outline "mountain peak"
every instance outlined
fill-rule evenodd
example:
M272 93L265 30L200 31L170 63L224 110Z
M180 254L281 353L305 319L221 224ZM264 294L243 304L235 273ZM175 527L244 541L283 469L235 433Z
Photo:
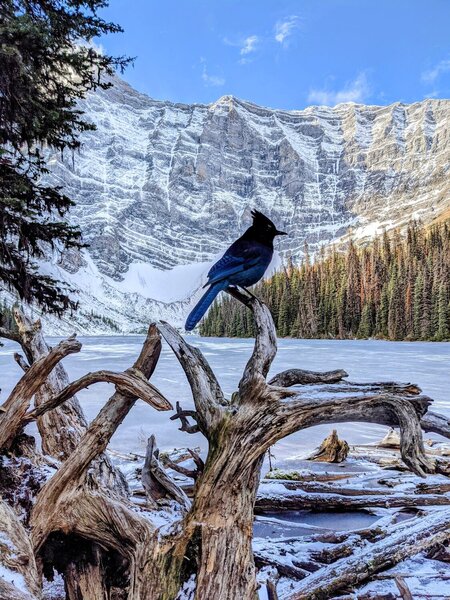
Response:
M240 217L254 207L269 215L278 226L290 234L277 248L295 259L301 257L306 240L311 251L343 237L351 226L354 239L368 238L377 230L402 225L413 217L429 222L450 206L447 155L449 141L450 101L424 101L410 105L370 106L343 103L336 108L312 107L299 111L273 110L225 94L211 105L190 105L156 101L124 84L91 95L80 104L88 119L97 125L97 131L82 134L82 147L74 158L55 154L51 162L50 182L61 184L77 205L69 212L72 223L81 226L92 268L83 287L98 295L98 288L127 280L136 263L150 265L155 269L168 270L190 264L214 260L250 223ZM167 310L156 301L135 293L126 295L123 289L113 297L116 310L139 313L143 322Z

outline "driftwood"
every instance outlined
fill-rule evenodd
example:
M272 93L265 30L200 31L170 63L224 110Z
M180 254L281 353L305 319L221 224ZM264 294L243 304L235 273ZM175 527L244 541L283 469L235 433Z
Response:
M114 530L112 537L115 541L111 548L120 543L120 523L132 530L134 522L139 521L126 506L126 489L123 478L103 453L112 434L139 396L159 410L168 410L171 405L147 380L156 365L160 350L159 336L153 326L149 333L140 356L132 368L122 374L106 373L94 374L95 380L110 381L116 385L116 393L88 428L78 404L72 393L94 380L90 375L70 385L65 370L53 371L36 394L40 394L40 404L27 415L20 411L20 421L16 418L17 428L37 417L44 444L50 437L53 447L57 440L53 427L55 422L62 424L62 431L58 431L64 452L70 456L38 495L31 518L34 528L33 544L35 555L43 562L45 573L47 556L57 555L58 568L64 575L69 600L81 597L104 598L108 576L102 564L111 562L111 557L104 561L97 557L105 553L96 542L95 531L105 519ZM21 343L31 365L24 376L29 378L42 362L46 363L56 352L48 348L43 339L39 321L33 324L18 312L17 317L21 334L17 340ZM90 539L88 552L83 545L77 558L70 549L80 546L67 536L67 542L59 540L57 550L53 551L54 533L62 530L71 535L81 533L80 539ZM79 350L79 344L73 339L61 344L63 349L75 347ZM46 415L57 415L56 419L42 420ZM103 530L97 539L101 542L105 536ZM66 437L66 428L71 434Z
M196 481L200 477L203 472L205 465L199 454L195 451L188 448L187 451L189 455L193 460L195 464L196 469L189 469L181 465L177 462L172 461L170 457L166 457L162 462L165 468L169 468L187 477L194 479Z
M398 576L394 578L402 599L403 600L413 600L413 599L412 595L406 583L403 578L404 577Z
M12 581L15 581L14 572L17 578L24 581L25 585L18 589L13 584L9 585L0 575L0 598L8 600L37 598L40 594L40 581L33 551L28 534L15 513L4 501L0 500L0 566L12 573Z
M38 359L26 372L3 405L2 415L0 415L0 448L8 448L16 436L23 427L25 414L30 404L32 398L38 391L45 382L51 372L62 358L73 352L78 352L81 348L81 344L75 339L70 339L62 342L44 356Z
M387 494L383 492L378 494L366 494L361 491L359 496L340 494L338 489L333 493L325 494L321 492L311 493L301 491L293 492L282 491L276 496L272 489L266 496L263 490L259 492L256 500L255 509L258 514L269 511L294 510L355 510L368 507L381 507L385 508L429 506L450 506L450 497L444 495L432 494Z
M450 419L449 419L443 415L430 411L429 411L421 418L421 423L422 429L426 432L431 432L436 433L450 439Z
M329 597L340 589L360 583L379 571L396 564L402 560L450 539L450 510L435 511L425 517L421 517L395 525L390 528L389 535L376 542L367 544L349 557L344 557L293 585L293 589L287 594L279 594L280 600L321 600Z
M55 410L44 415L37 419L37 425L42 441L42 448L45 454L61 460L67 458L76 447L87 425L85 418L77 398L73 396ZM51 349L44 339L40 320L33 322L23 313L15 308L14 315L18 329L18 342L21 346L29 366L47 356ZM45 382L38 390L35 395L35 407L57 394L70 383L67 374L60 361L49 374Z
M328 383L335 383L340 381L349 375L343 370L337 370L326 372L317 372L299 369L292 369L281 372L269 381L269 385L284 387L289 387L294 385L298 385Z
M143 485L146 491L149 503L153 506L155 501L167 498L171 498L178 502L185 510L189 510L190 502L184 491L179 487L167 473L162 466L159 460L159 451L156 445L156 440L153 434L148 441L146 456L141 476Z
M400 452L406 466L420 476L434 472L435 462L424 451L421 425L431 402L415 385L389 382L362 384L342 381L345 372L301 374L277 375L267 383L266 378L276 353L276 331L268 308L256 298L230 290L251 309L256 323L255 345L235 393L227 399L204 356L167 323L151 326L137 361L123 373L104 371L88 374L71 384L57 359L53 370L47 370L35 392L35 408L29 409L31 398L28 386L13 396L20 409L14 416L9 403L0 417L5 432L11 418L16 432L28 421L36 419L46 449L58 459L65 459L37 495L30 517L32 550L45 573L57 564L65 579L69 600L84 597L105 598L117 584L127 600L174 600L185 583L195 577L197 600L255 599L257 588L252 539L255 500L260 508L264 495L257 494L264 455L273 444L294 432L320 424L362 420L400 428ZM207 461L196 460L199 472L191 501L167 478L151 438L141 478L152 504L165 495L183 507L176 525L162 530L152 520L151 511L142 511L132 504L118 473L103 454L112 436L140 396L157 410L170 410L171 405L148 381L157 363L161 346L159 331L171 347L185 373L191 387L195 411L184 411L178 403L175 416L184 431L200 431L208 441ZM18 315L20 341L27 361L22 381L51 361L55 353L44 342L40 326ZM110 381L117 390L88 427L73 393L97 381ZM303 508L317 504L317 494L286 489L286 496ZM435 543L443 538L444 512L427 524ZM331 494L327 507L358 502L358 496ZM426 546L425 530L417 526L417 552ZM382 550L373 542L369 548L376 553L376 565L385 565ZM344 562L342 580L353 581L350 568ZM346 585L328 574L329 586ZM387 501L371 494L372 506ZM312 590L319 575L306 575L304 581L312 580ZM62 348L73 347L77 340L66 340ZM396 528L397 544L406 530ZM393 554L390 543L385 540L387 557ZM419 499L435 500L432 494L423 494ZM308 571L299 563L297 573ZM409 542L408 553L416 550Z
M377 447L382 448L393 448L400 449L400 438L397 432L392 428L391 428L381 441L377 443Z
M338 438L337 431L333 430L331 434L323 441L318 450L308 457L308 460L321 462L338 463L342 462L347 458L349 451L349 446L347 442Z
M71 511L74 501L73 492L78 490L92 461L103 454L112 435L138 398L127 391L121 389L116 391L89 426L69 460L65 461L39 494L32 517L33 537L35 548L39 549L51 532L67 528L66 521L70 522L73 518ZM149 378L155 367L160 353L160 341L155 328L151 326L141 353L131 369L133 373L141 372L142 377ZM157 410L168 410L172 406L158 391L150 401ZM85 533L85 529L95 525L80 515L79 520L74 526L73 532ZM115 506L111 505L108 498L96 490L97 502L108 512L115 510ZM79 501L81 505L92 500L92 510L94 510L94 501L91 494L83 488ZM69 514L64 509L67 505L69 509ZM98 541L103 542L102 537Z

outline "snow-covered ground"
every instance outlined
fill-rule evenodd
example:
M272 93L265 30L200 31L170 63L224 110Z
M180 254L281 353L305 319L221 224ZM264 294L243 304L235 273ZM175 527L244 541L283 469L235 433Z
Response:
M309 340L279 340L278 353L271 372L274 373L293 367L320 370L343 368L349 373L349 380L360 381L393 380L418 383L425 393L435 400L434 409L450 416L450 393L448 371L450 360L450 343L363 341ZM205 440L200 434L190 435L179 431L176 423L168 419L172 413L157 412L139 400L113 438L110 446L117 451L143 452L147 437L154 432L161 449L167 450L188 445L205 448ZM80 338L83 344L81 352L65 359L64 364L72 380L88 372L105 368L119 371L131 366L140 349L143 340L142 336ZM253 339L202 338L190 335L189 341L200 348L216 373L225 392L229 395L235 390L245 364L253 348ZM190 390L184 374L171 350L164 344L162 355L152 381L174 405L178 400L185 409L192 406ZM290 468L289 458L315 447L330 433L331 426L326 425L299 432L280 442L274 449L276 467ZM12 355L18 348L13 342L6 342L0 349L0 401L4 401L7 395L22 374ZM338 424L338 435L351 443L366 443L379 440L386 432L386 428L368 424ZM96 384L78 395L88 418L92 420L114 389L107 384Z

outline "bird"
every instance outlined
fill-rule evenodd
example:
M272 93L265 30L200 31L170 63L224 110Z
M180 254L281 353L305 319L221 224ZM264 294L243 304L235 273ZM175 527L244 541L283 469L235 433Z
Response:
M247 287L255 284L262 278L272 259L274 249L273 242L275 237L289 234L278 230L272 221L262 213L257 210L251 210L253 222L244 234L231 245L220 259L213 265L208 273L208 279L204 287L210 286L186 319L185 327L186 331L191 331L196 326L219 293L231 286L239 286L248 292Z

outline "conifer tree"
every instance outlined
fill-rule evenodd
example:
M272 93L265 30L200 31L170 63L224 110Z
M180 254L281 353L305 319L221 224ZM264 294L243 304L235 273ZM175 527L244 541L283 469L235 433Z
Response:
M66 309L76 307L66 291L54 278L40 273L36 260L55 249L81 248L80 230L66 223L67 212L73 203L58 187L46 185L41 179L47 174L46 159L50 151L73 151L80 146L79 134L95 127L84 119L76 103L89 91L108 87L112 84L102 76L112 74L117 66L122 68L130 61L125 58L114 58L97 50L90 42L95 37L122 30L117 25L105 22L97 13L107 3L103 0L0 0L0 285L16 292L20 299L36 303L44 310L60 314Z

